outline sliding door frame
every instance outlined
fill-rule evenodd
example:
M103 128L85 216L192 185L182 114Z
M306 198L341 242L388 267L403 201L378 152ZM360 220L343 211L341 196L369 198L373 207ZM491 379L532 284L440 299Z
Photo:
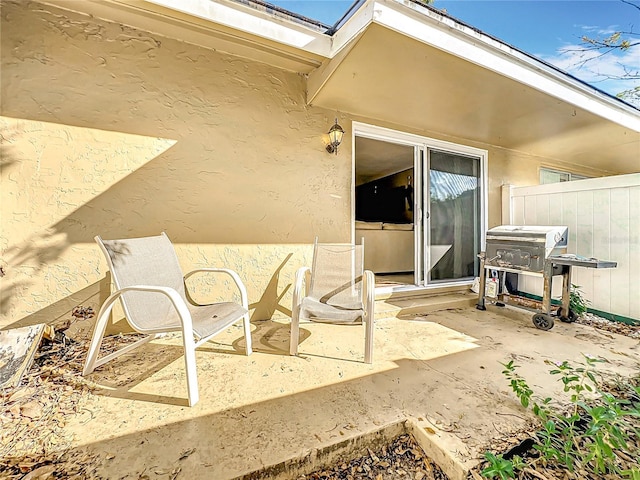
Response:
M432 252L433 240L430 236L432 233L432 226L434 222L434 210L431 204L433 182L431 177L434 171L431 156L432 152L438 152L446 154L453 154L459 158L463 157L473 161L477 161L479 174L477 187L481 189L478 198L480 205L480 213L478 229L478 237L474 238L474 247L476 243L475 240L479 240L477 244L479 251L483 251L484 247L482 243L483 234L486 230L483 225L483 213L482 215L483 201L482 194L484 190L482 175L483 171L482 164L482 157L476 154L464 153L458 148L454 150L450 148L446 149L437 148L430 144L424 153L423 162L423 169L424 175L422 178L424 195L428 200L427 215L425 216L424 227L425 231L430 233L424 235L424 251L426 255L424 278L424 285L446 285L457 284L463 282L472 282L475 275L459 279L432 280L432 270L436 265L431 256ZM455 246L461 247L461 242L456 242L450 247L454 249L454 259L458 258L455 253ZM479 260L475 260L474 265L479 268Z
M429 212L425 211L424 190L423 186L428 179L428 149L437 149L480 158L480 186L482 190L481 195L480 235L481 251L485 249L485 235L488 223L488 194L487 190L488 182L488 151L473 147L373 125L354 121L352 125L352 167L351 190L351 242L355 243L355 187L356 183L355 170L355 137L361 137L414 147L414 193L415 197L414 224L415 237L414 248L415 279L416 285L410 286L377 288L376 291L389 289L393 291L398 290L432 288L471 284L470 280L456 281L429 285L425 280L430 267L427 257L428 253L428 240L424 234L428 222Z

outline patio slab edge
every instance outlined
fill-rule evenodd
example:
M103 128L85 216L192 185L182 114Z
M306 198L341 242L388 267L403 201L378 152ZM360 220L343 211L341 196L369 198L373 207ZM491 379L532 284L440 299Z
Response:
M410 433L428 457L441 468L450 480L465 480L470 468L455 458L444 448L422 427L410 418L399 421L376 427L366 432L346 438L340 441L315 448L281 462L265 466L259 469L244 473L229 480L290 480L310 473L319 469L328 468L337 463L369 454L370 450L376 450L389 443L399 435Z
M405 423L408 432L412 434L416 441L431 460L436 463L449 478L451 480L463 480L467 479L470 469L474 467L478 462L473 460L463 463L458 459L443 445L441 445L438 437L429 433L418 423L408 418Z

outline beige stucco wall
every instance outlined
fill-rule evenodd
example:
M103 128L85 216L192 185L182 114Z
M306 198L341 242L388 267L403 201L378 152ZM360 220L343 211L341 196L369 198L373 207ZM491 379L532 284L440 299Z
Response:
M549 168L592 177L606 176L607 172L595 169L582 167L566 163L559 159L544 158L525 154L526 153L490 146L486 146L489 153L488 178L488 200L489 228L503 223L501 216L501 185L527 186L540 184L540 168Z
M325 153L326 132L337 113L305 105L306 79L300 75L109 22L34 3L2 1L2 21L0 223L0 263L6 274L0 280L0 327L68 317L74 305L98 307L107 294L106 264L92 239L97 233L107 238L152 235L165 230L176 245L183 269L220 264L237 270L247 285L254 319L288 315L294 271L309 260L310 244L316 235L325 241L349 241L351 233L351 120L356 120L466 144L464 139L444 138L434 133L338 113L339 122L348 130L338 156ZM483 145L471 144L489 150L489 223L500 224L500 186L504 183L522 185L538 183L538 166L555 162ZM227 279L209 289L196 282L199 298L220 299L231 292Z
M316 235L329 242L350 240L350 139L338 156L326 153L323 135L333 122L335 113L305 106L305 78L299 75L103 21L28 2L2 2L2 143L0 261L7 275L0 279L2 291L0 326L35 320L49 321L67 314L75 304L99 306L98 291L107 266L92 239L97 233L107 238L150 235L165 230L175 243L185 272L195 266L224 265L235 268L246 282L257 318L290 308L290 285L296 268L307 262L304 255Z

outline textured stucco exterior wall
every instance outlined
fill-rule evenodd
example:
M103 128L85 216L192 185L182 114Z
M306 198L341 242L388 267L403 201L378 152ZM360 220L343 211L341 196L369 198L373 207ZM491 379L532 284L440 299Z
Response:
M351 160L349 138L338 156L326 154L323 134L333 122L335 113L305 106L305 79L299 75L115 24L30 2L2 2L2 140L0 261L7 275L0 279L2 291L0 326L35 320L52 321L79 304L98 306L104 294L106 264L92 238L98 234L106 238L152 235L165 230L175 243L185 272L196 266L225 265L236 269L246 282L255 317L265 318L272 312L290 309L290 285L296 268L306 263L309 245L317 234L325 241L348 241L350 237Z
M608 172L566 163L559 160L534 156L521 152L492 147L488 147L489 154L488 177L488 198L489 228L504 223L501 218L501 186L507 184L517 186L528 186L540 184L540 168L549 168L593 177L606 176Z

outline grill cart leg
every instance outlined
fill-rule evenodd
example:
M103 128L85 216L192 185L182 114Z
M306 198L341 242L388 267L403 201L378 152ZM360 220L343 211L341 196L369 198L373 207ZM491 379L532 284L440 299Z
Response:
M486 310L485 301L486 274L485 263L486 256L485 252L481 252L478 256L480 259L479 284L478 301L475 308L482 311Z
M498 288L498 292L505 292L507 291L506 286L506 277L507 273L504 271L500 272L499 270L498 275L499 275L500 287ZM505 305L506 304L501 301L496 301L495 305L498 307L504 307Z
M557 315L561 321L568 323L574 322L577 318L577 315L570 308L570 299L571 277L571 265L562 265L563 286L562 293L562 307L558 308Z
M533 315L532 320L537 329L550 330L554 325L554 318L550 315L551 311L551 296L552 288L553 264L547 260L544 265L543 280L543 286L542 311Z

